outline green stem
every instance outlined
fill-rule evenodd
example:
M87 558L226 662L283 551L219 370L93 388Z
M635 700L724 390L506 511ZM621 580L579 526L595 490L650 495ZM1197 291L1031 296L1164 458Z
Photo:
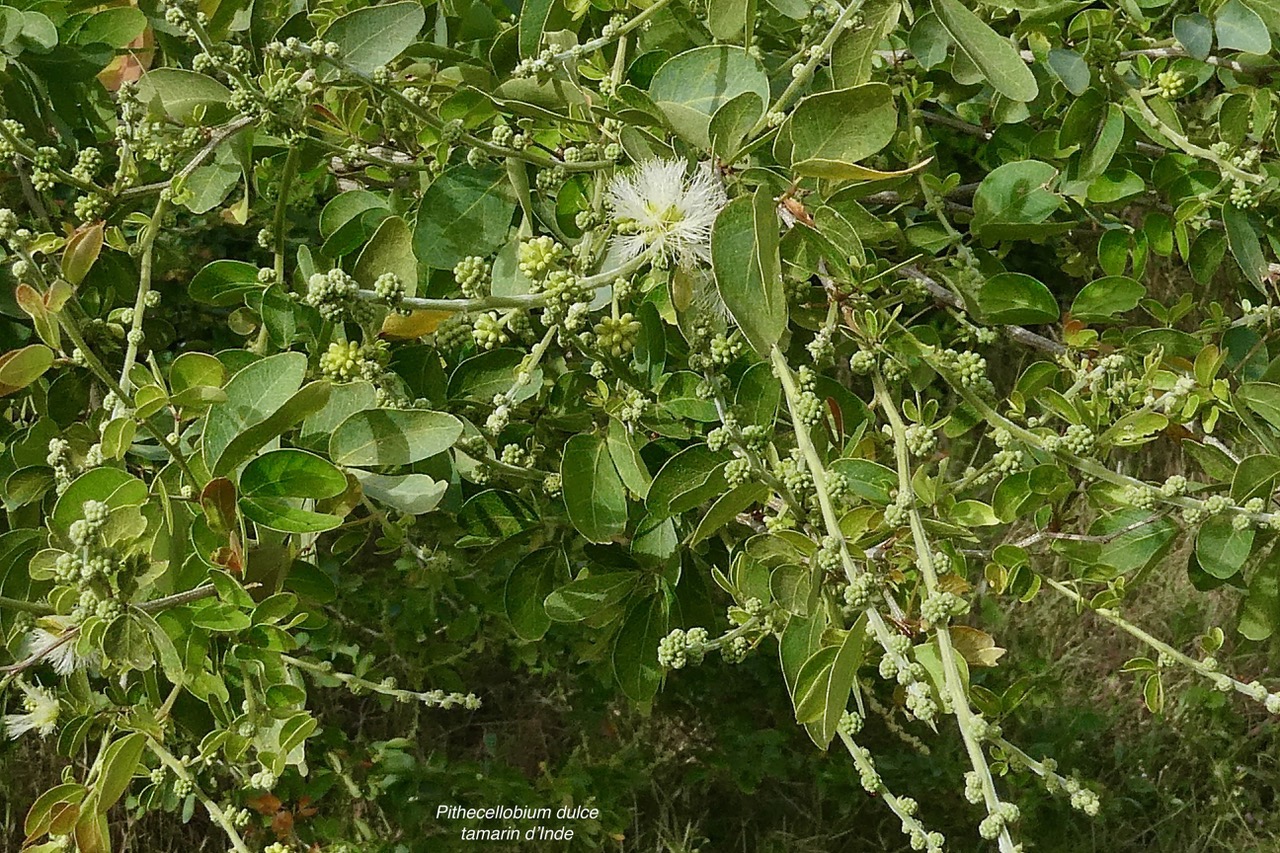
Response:
M133 387L129 374L136 360L139 347L133 339L142 334L144 317L147 305L146 300L152 285L154 246L169 202L167 197L163 192L157 202L151 217L139 238L140 256L140 271L138 292L135 299L131 329L128 335L124 360L120 375L119 383L122 389L129 390Z
M299 167L301 148L296 144L289 147L278 188L278 197L274 214L272 238L274 247L274 260L275 278L278 283L284 284L287 213L287 208L290 191Z
M1133 637L1157 652L1175 660L1182 665L1204 678L1216 681L1226 678L1230 681L1233 690L1259 702L1254 688L1243 682L1223 673L1184 653L1122 617L1114 610L1107 608L1093 608L1084 596L1067 585L1055 579L1041 575L1045 584L1073 602L1079 607L1089 609L1101 618Z
M1128 96L1151 128L1168 139L1184 152L1193 156L1213 162L1222 172L1237 180L1254 184L1261 184L1265 181L1264 177L1243 171L1229 161L1210 150L1195 144L1186 136L1163 121L1150 107L1137 89L1122 83Z
M651 5L619 27L608 36L600 36L574 48L555 54L554 61L564 61L601 49L613 41L621 39L655 16L661 10L670 4L671 0L656 0Z
M837 18L829 32L819 44L818 48L794 75L792 81L746 136L751 138L761 131L767 123L769 114L784 111L804 86L811 82L813 71L828 55L837 38L845 31L845 24L855 16L863 5L863 0L851 0Z
M823 521L827 534L839 540L841 560L848 580L852 582L863 571L852 562L826 482L826 470L810 437L809 428L797 415L800 391L784 354L775 346L771 351L771 361L782 384L797 443L813 478ZM908 668L910 664L903 655L894 651L891 642L892 633L879 611L869 605L864 611L879 644L900 668Z
M0 595L0 608L29 613L40 616L51 615L57 612L54 608L41 602L31 602Z
M181 779L191 785L191 790L198 800L204 805L210 816L226 832L235 853L252 853L233 824L229 816L200 789L193 775L185 765L168 751L157 739L148 734L148 745L157 758Z
M108 371L96 355L92 353L66 307L58 313L59 325L81 352L90 370L127 405L132 408L132 395L124 389ZM151 423L150 418L140 419L144 429L154 437L166 450L192 485L200 485L201 481L195 475L178 447L158 428Z
M899 484L900 499L905 501L918 564L928 593L935 596L940 590L931 546L926 534L913 490L905 425L897 409L897 404L889 393L879 371L872 374L875 397L892 431ZM943 670L945 685L972 768L980 779L988 815L997 813L1000 801L982 745L974 734L975 717L956 662L956 654L947 625L941 623L934 631ZM1016 846L1006 827L1002 827L998 845L1003 853L1012 853Z

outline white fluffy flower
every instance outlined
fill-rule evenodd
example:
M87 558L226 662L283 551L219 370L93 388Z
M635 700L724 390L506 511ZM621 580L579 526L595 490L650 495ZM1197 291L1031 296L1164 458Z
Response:
M50 690L30 685L20 680L17 685L24 691L23 705L27 713L17 714L8 714L4 716L4 727L8 738L15 739L30 731L36 731L42 738L55 730L59 712L59 701Z
M728 201L723 187L708 163L701 164L690 173L684 160L651 158L632 170L615 176L607 190L607 203L615 219L619 220L619 228L613 242L618 251L628 259L652 250L682 264L709 261L711 229L717 214Z
M24 642L23 655L34 655L44 649L51 649L41 656L41 661L50 664L59 675L68 675L77 670L97 665L99 659L95 653L84 657L76 652L76 640L57 644L64 631L68 630L71 626L70 620L65 617L51 616L41 619L35 628L29 632Z

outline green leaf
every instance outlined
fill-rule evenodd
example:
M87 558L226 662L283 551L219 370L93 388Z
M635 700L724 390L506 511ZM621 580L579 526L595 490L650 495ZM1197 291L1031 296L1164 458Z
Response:
M768 79L762 66L744 50L727 45L708 45L683 52L665 62L654 75L649 86L649 96L666 117L673 130L686 141L704 150L710 149L710 123L713 116L724 104L746 92L754 93L763 105L770 102L770 91Z
M365 494L370 498L406 514L419 515L430 512L436 508L448 489L449 484L444 481L437 481L424 474L411 474L396 476L380 475L354 468L351 473L358 479Z
M1264 454L1257 454L1242 459L1236 468L1231 482L1231 498L1234 503L1241 505L1254 497L1270 498L1275 486L1276 480L1280 473L1280 457Z
M712 265L719 294L748 341L766 362L770 351L779 340L787 324L787 307L778 251L779 226L771 190L761 186L752 196L735 199L720 212L714 224L711 241Z
M518 28L518 40L519 52L522 57L536 57L542 48L544 30L549 16L554 5L554 0L527 0L521 4Z
M1237 630L1249 640L1262 641L1272 636L1280 622L1280 556L1273 550L1268 558L1259 565L1249 581L1246 594L1240 605Z
M541 518L531 507L515 494L491 489L472 496L464 503L457 516L457 520L465 535L456 544L462 548L492 545L516 535L541 523Z
M831 49L831 72L833 83L838 89L861 85L871 80L873 66L880 43L896 27L901 13L902 5L898 0L867 0L862 9L863 24L841 33Z
M327 402L330 386L327 382L312 382L300 389L262 419L244 425L216 457L211 458L207 443L205 457L212 475L219 476L228 473L253 456L257 451L311 414L321 409ZM217 421L221 436L228 425L226 412L222 411L236 399L232 392L233 377L227 387L228 401L213 408L206 420L205 442L209 441L209 430L215 422L213 413L221 413ZM243 414L250 409L241 405L235 414ZM237 390L243 392L248 387L243 385Z
M248 293L265 289L265 285L258 280L258 269L256 265L240 261L223 259L214 261L201 268L191 280L188 289L189 296L195 301L215 307L231 307L241 305Z
M568 575L569 569L567 559L561 549L550 547L531 552L516 563L504 586L503 598L505 611L516 635L522 640L529 642L541 640L553 622L543 604L554 589L557 579Z
M719 157L726 160L736 152L746 136L755 126L764 113L766 105L755 92L743 92L721 105L715 112L710 121L708 130L711 150Z
M598 434L579 434L570 437L564 448L561 465L564 501L570 520L581 535L591 542L606 543L625 531L627 520L627 505L625 488L609 453L605 438Z
M130 613L126 612L116 617L107 627L102 637L102 651L107 658L125 669L148 670L154 665L153 651L147 628Z
M242 497L239 502L240 509L245 517L260 526L272 530L289 533L317 533L333 529L342 523L342 517L326 513L320 513L302 509L294 505L299 499L270 498L266 497L254 498Z
M425 10L420 2L397 2L358 9L335 20L324 32L324 40L338 43L342 61L359 71L367 74L395 59L414 42L425 21Z
M1017 49L1004 37L1000 35L957 0L931 0L931 7L949 33L967 57L996 91L1013 101L1026 102L1036 99L1038 87L1034 76L1022 59Z
M1087 63L1084 58L1076 51L1064 48L1054 48L1049 51L1047 62L1050 69L1072 95L1079 96L1089 89L1091 81L1091 74Z
M1250 554L1256 531L1252 528L1236 530L1230 516L1219 515L1211 517L1203 523L1196 537L1195 552L1201 567L1211 576L1220 579L1231 578L1239 572Z
M704 444L696 444L684 449L665 462L651 484L646 499L646 507L655 518L662 518L672 514L672 506L681 496L697 491L711 480L714 474L722 468L728 457L712 451Z
M611 418L606 435L606 440L614 465L627 488L642 500L647 496L652 479L644 462L637 451L633 438L627 428L621 421Z
M240 492L246 497L284 497L321 499L334 496L345 490L347 483L345 475L336 467L324 459L306 451L295 449L282 449L266 453L255 458L246 465L240 476Z
M381 223L358 257L352 274L363 289L372 289L378 277L385 273L395 273L406 288L406 295L414 296L417 290L418 266L413 247L413 234L407 223L399 216L387 216Z
M625 599L639 584L641 576L636 572L609 572L577 579L547 595L543 603L547 616L555 622L575 622L584 620Z
M971 226L985 239L1031 239L1054 231L1046 222L1061 205L1061 197L1048 189L1059 171L1050 164L1034 160L1023 160L1004 164L991 171L982 180L975 194L973 204L974 214Z
M1231 205L1224 205L1222 209L1223 222L1230 250L1247 278L1255 285L1262 285L1269 274L1269 265L1263 253L1259 238L1248 213Z
M73 285L79 285L91 269L99 257L104 241L104 223L98 223L79 231L69 239L63 253L61 265L63 277Z
M1173 34L1188 55L1203 62L1210 55L1214 39L1212 24L1206 16L1198 13L1177 15L1173 21Z
M654 697L662 681L662 669L657 660L657 646L666 635L668 628L668 615L662 596L651 596L632 605L615 639L612 660L615 677L626 696L636 702L646 702Z
M64 533L68 530L73 522L83 517L82 505L85 501L94 500L105 502L112 509L127 506L139 506L147 500L148 490L145 483L122 469L107 467L97 467L89 470L77 477L59 497L49 518L50 527Z
M92 15L76 33L75 40L78 44L102 43L118 49L127 47L132 41L142 35L147 26L146 16L137 8L127 7L117 7L102 10Z
M156 105L173 120L184 123L192 120L197 109L204 108L206 119L217 120L227 112L231 94L224 85L212 77L176 67L164 67L144 72L137 84L137 94L142 103Z
M414 253L421 264L440 269L451 269L461 260L470 255L486 256L494 252L505 243L516 204L516 197L505 170L494 168L475 169L465 164L449 168L435 180L423 195L419 208L413 238Z
M41 376L53 365L54 353L50 348L42 344L32 344L23 348L0 355L0 396L12 393L29 385Z
M998 273L984 282L977 296L978 305L986 319L991 322L1017 324L1053 323L1058 320L1060 310L1054 297L1045 285L1031 276L1021 273Z
M1237 390L1236 397L1241 400L1252 410L1264 419L1276 430L1280 432L1280 385L1268 382L1251 382L1242 384Z
M1271 40L1266 25L1259 14L1239 0L1229 0L1217 10L1214 22L1219 49L1225 51L1235 50L1258 55L1267 55L1271 49Z
M103 753L101 769L95 788L96 797L96 807L99 813L104 814L121 798L127 789L139 765L146 742L146 736L140 732L134 732L117 739L107 746Z
M1100 278L1090 283L1080 290L1072 304L1071 313L1074 318L1086 321L1107 321L1115 319L1120 315L1135 308L1146 293L1146 288L1131 278L1116 275Z
M329 444L330 458L337 464L347 466L398 466L411 464L449 449L462 434L462 423L451 415L427 410L371 409L352 414L332 434Z
M892 139L897 127L897 114L891 87L882 83L868 83L857 87L811 95L801 101L788 122L794 167L799 174L838 179L860 177L849 171L848 167L882 150Z

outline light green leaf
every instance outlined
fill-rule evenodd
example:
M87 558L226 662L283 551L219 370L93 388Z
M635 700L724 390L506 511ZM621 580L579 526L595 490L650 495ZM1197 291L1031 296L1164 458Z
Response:
M244 516L258 525L274 531L290 533L318 533L333 529L342 523L342 518L335 515L304 510L294 505L297 501L283 498L246 498L240 498L239 505Z
M378 277L385 273L395 273L404 285L408 296L417 295L418 265L413 249L413 234L407 223L398 216L389 216L380 223L377 230L359 255L352 274L362 288L372 289Z
M857 87L811 95L802 100L788 122L794 167L801 174L831 178L862 177L848 172L849 167L883 149L893 137L897 127L897 113L891 88L883 83L868 83Z
M413 238L414 253L421 264L440 269L452 269L462 258L473 255L487 256L505 244L517 200L505 170L489 167L478 169L460 164L447 170L434 181L424 194L419 206Z
M240 492L246 497L278 497L323 499L334 496L345 490L347 483L345 475L336 467L321 457L306 451L291 448L272 451L256 457L246 465L240 476Z
M625 531L627 520L627 505L625 488L609 453L604 436L596 434L579 434L571 437L565 445L561 465L564 500L571 521L580 534L590 541L604 544Z
M196 110L203 107L207 118L214 119L226 114L231 93L224 85L212 77L176 67L164 67L144 72L137 85L138 98L145 104L153 103L172 119L179 122L187 122L193 119Z
M337 464L347 466L397 466L410 464L440 453L452 446L462 433L462 424L454 417L445 413L422 410L372 409L354 413L334 431L329 443L330 458Z
M1071 313L1073 317L1087 322L1116 320L1119 315L1136 308L1142 298L1146 293L1146 288L1132 278L1117 275L1103 277L1090 283L1080 290L1072 304Z
M1034 76L1023 61L1017 49L1004 37L998 34L958 0L931 0L931 6L950 35L996 91L1013 101L1028 102L1038 95L1038 87Z
M420 515L430 512L437 506L450 485L444 481L437 481L424 474L411 474L396 476L380 475L354 468L351 473L358 479L365 494L371 499L388 505L401 512L412 515Z
M665 603L661 596L653 596L633 604L616 636L612 659L615 676L625 695L636 702L644 702L654 698L662 679L662 670L657 660L657 646L668 631L668 618Z
M712 234L712 262L717 288L724 303L748 341L766 361L769 352L781 337L787 322L787 307L779 257L779 225L771 190L762 186L750 197L738 198L728 204L717 217Z
M342 61L359 71L367 74L395 59L414 42L425 21L425 10L420 2L396 2L358 9L335 20L324 32L324 40L338 43Z
M768 79L760 63L744 50L727 45L707 45L681 53L664 63L653 76L649 88L649 95L679 136L703 150L710 149L709 127L712 118L721 106L745 92L754 93L763 105L770 102L770 92Z
M1057 321L1060 311L1055 298L1045 285L1031 276L1021 273L999 273L986 280L978 293L977 302L985 318L992 322L1016 324L1050 323Z
M1219 49L1225 51L1235 50L1258 55L1267 55L1271 49L1271 39L1265 23L1257 13L1239 0L1229 0L1217 10L1214 22Z
M547 595L544 602L546 614L555 622L574 622L583 620L624 599L637 587L641 576L636 572L608 572L577 579Z

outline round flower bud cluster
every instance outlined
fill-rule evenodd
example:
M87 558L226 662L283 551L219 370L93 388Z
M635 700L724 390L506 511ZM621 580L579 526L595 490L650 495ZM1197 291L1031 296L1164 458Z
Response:
M726 367L736 360L743 351L743 343L736 335L728 336L717 334L709 342L709 355L711 363L719 367Z
M931 690L925 681L914 681L906 686L904 702L906 709L917 719L927 723L933 721L936 717L938 709L937 704L933 699Z
M983 803L985 796L982 782L977 772L973 771L967 771L964 775L964 797L969 803L977 805Z
M1168 70L1158 73L1156 83L1160 97L1171 100L1181 97L1188 89L1191 81L1188 76L1180 72L1172 70Z
M308 289L303 301L307 304L317 309L324 319L339 322L352 304L356 303L359 286L355 279L339 268L335 267L326 273L314 273L308 281Z
M862 729L865 723L864 718L856 712L844 711L837 724L837 732L846 737L852 737L857 735Z
M809 426L817 426L825 420L826 408L824 401L811 391L805 391L798 396L794 414L803 423Z
M721 653L723 658L727 663L736 664L744 662L750 650L750 644L745 637L740 637L735 638L721 647Z
M466 313L460 312L446 317L437 327L434 333L434 340L437 347L442 351L451 352L459 350L472 340L472 320Z
M749 459L742 457L738 457L727 462L724 469L724 475L728 484L732 487L743 485L751 480L752 468Z
M587 320L587 301L593 294L589 289L582 286L578 277L566 270L555 270L548 274L544 282L535 285L535 292L544 292L546 300L542 318L545 325L562 325L567 331L575 331Z
M261 770L253 774L249 780L249 787L256 789L268 791L274 788L278 778L271 772L267 770Z
M843 544L839 538L835 536L828 535L823 537L821 544L813 559L821 571L828 574L840 574L843 569Z
M1020 813L1016 805L1006 802L1000 802L993 811L979 824L979 835L986 840L996 840L1005 829L1019 819Z
M833 328L825 326L815 334L814 339L807 346L807 350L814 363L820 365L827 365L834 359L835 351L835 344L833 340Z
M538 236L522 241L519 245L517 256L518 266L521 272L530 279L536 282L542 281L565 254L565 247L549 236Z
M503 448L499 458L504 464L525 468L532 467L534 461L532 456L526 449L519 445L515 444L507 444Z
M1072 808L1092 817L1098 814L1100 806L1100 800L1096 793L1084 787L1075 779L1067 779L1064 784L1064 788L1070 796L1070 804Z
M877 584L875 579L870 573L864 572L855 577L844 590L843 597L846 607L856 611L861 611L870 606L872 597L877 589Z
M666 669L683 669L688 663L698 664L702 662L709 636L705 628L695 627L688 630L674 629L658 644L658 663Z
M987 361L980 355L972 350L956 353L954 361L955 368L963 385L967 387L982 387L989 382L987 375Z
M883 512L885 524L891 527L899 527L907 524L909 517L909 505L904 498L900 497L886 506Z
M650 399L637 389L629 389L617 415L624 424L633 425L639 422L651 405Z
M930 594L920 605L920 612L922 619L931 624L942 624L953 616L961 615L968 610L968 602L951 592L942 591Z
M477 346L485 350L491 350L508 343L509 337L503 323L499 318L496 312L487 312L475 317L472 332L472 336Z
M1062 449L1069 453L1079 456L1087 455L1093 450L1096 439L1091 430L1085 424L1071 424L1066 430L1061 442Z
M1124 500L1134 507L1141 509L1149 510L1154 508L1157 502L1157 494L1154 490L1143 485L1144 486L1129 486L1124 489Z
M1203 510L1210 516L1218 515L1227 509L1231 504L1230 499L1224 495L1216 494L1210 496L1204 501Z
M411 311L402 306L407 292L405 284L395 272L387 272L379 276L375 281L373 289L378 298L394 311L403 315L408 315Z
M812 474L799 461L797 453L793 452L791 456L780 461L775 472L790 492L797 497L807 496L814 490L814 480Z
M1188 489L1188 481L1185 476L1175 474L1167 478L1160 488L1161 495L1167 498L1178 497L1186 494Z
M913 424L905 428L905 441L908 448L914 456L921 457L929 456L935 449L937 445L936 435L932 429L922 424Z
M875 368L877 363L877 359L874 353L868 350L864 350L860 349L851 355L849 365L852 372L857 375L866 375L872 372Z
M641 323L628 311L617 317L603 316L593 329L596 339L596 344L599 349L616 357L621 357L630 353L634 348L641 329Z
M546 494L551 497L559 496L562 492L563 486L562 476L558 473L551 473L544 478L543 485L543 489Z

